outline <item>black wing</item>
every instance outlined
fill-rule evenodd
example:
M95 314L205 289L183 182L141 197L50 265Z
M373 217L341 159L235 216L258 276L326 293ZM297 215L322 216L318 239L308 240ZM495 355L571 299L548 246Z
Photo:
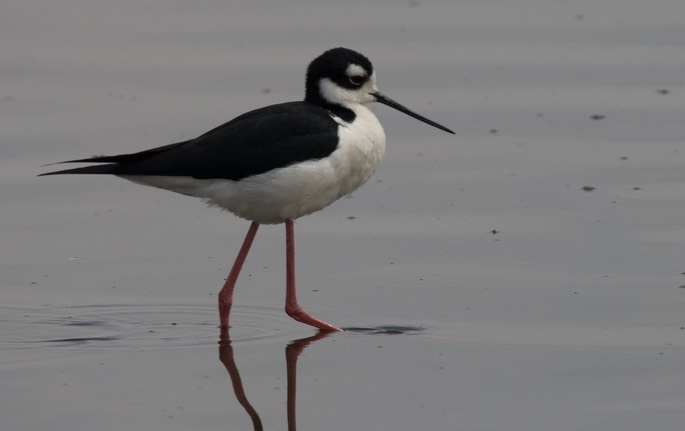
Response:
M327 110L306 102L290 102L257 109L244 114L194 139L130 154L65 161L59 163L108 163L104 165L90 166L47 173L40 175L73 174L153 175L166 176L188 176L200 179L224 179L237 180L303 161L320 159L329 155L338 147L338 125Z

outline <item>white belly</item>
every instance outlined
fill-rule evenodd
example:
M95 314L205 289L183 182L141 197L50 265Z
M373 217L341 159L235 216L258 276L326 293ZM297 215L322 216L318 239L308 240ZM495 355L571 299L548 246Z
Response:
M223 179L197 179L190 177L158 176L121 176L131 181L200 198L208 204L227 210L240 217L263 224L274 224L301 217L324 208L340 198L351 193L367 181L375 171L384 153L385 147L385 135L382 127L372 112L363 106L356 106L354 110L357 116L352 125L339 120L339 137L341 141L337 149L325 159L306 161L235 181Z

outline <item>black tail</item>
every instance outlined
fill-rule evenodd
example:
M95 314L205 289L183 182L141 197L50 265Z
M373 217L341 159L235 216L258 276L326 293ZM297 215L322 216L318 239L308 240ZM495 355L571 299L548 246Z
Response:
M68 163L107 163L103 165L92 166L63 170L41 174L37 176L65 174L115 174L124 173L118 170L123 167L127 167L133 163L142 161L176 148L192 141L184 141L135 153L110 156L97 156L83 159L71 160L49 164L50 165ZM125 173L133 174L131 171Z
M115 164L106 164L104 165L99 165L82 167L63 170L52 172L44 173L37 176L43 176L65 174L115 174L115 168L119 165Z

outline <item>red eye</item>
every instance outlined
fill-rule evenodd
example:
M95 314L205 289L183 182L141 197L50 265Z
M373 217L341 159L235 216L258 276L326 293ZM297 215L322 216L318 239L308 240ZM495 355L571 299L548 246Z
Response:
M360 75L354 75L348 77L350 83L357 86L360 85L362 85L365 79L364 76Z

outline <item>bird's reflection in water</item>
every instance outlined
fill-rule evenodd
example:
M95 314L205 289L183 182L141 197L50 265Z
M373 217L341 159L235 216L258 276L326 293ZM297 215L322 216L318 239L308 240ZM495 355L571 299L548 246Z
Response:
M320 332L315 335L292 341L286 346L285 351L287 378L287 409L288 431L296 431L296 394L297 360L304 349L312 343L334 334L333 332ZM261 420L257 412L246 397L241 378L235 363L233 349L230 338L229 332L226 328L222 328L221 331L219 345L219 358L226 368L229 374L235 395L238 401L251 418L253 425L254 431L263 431L263 426Z

